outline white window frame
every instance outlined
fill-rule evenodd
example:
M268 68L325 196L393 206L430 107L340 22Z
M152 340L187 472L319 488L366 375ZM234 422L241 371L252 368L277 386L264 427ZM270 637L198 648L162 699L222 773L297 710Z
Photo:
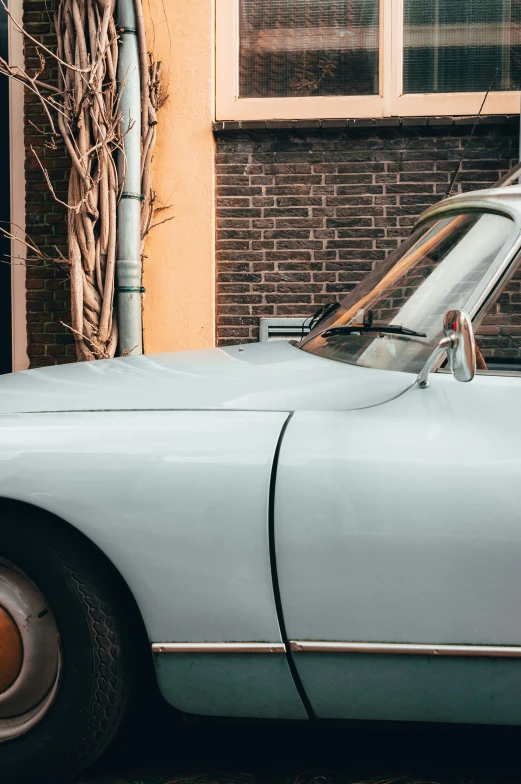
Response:
M483 92L449 93L403 94L403 20L404 0L380 0L380 31L379 94L372 96L335 96L260 98L239 98L239 0L216 0L216 121L283 120L342 118L375 118L399 116L422 116L473 115L478 112L484 96ZM491 91L482 113L489 115L519 114L521 91Z

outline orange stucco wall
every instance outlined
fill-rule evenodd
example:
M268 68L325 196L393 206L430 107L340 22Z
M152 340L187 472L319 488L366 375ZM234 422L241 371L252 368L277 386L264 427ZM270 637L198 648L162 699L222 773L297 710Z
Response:
M153 229L146 242L144 265L144 349L147 353L213 346L215 341L215 316L214 143L211 125L214 112L214 0L148 0L145 7L148 46L163 63L165 87L169 97L159 113L158 138L153 165L154 186L158 194L157 206L170 208L156 214L155 222L171 219Z

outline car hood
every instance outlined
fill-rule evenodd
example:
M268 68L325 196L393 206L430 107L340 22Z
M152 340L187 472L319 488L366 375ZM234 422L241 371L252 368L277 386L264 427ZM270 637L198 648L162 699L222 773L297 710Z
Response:
M192 409L265 410L340 410L365 408L385 402L401 394L416 381L413 374L352 366L312 355L283 340L224 348L128 357L35 369L0 376L0 413L112 410L188 410Z

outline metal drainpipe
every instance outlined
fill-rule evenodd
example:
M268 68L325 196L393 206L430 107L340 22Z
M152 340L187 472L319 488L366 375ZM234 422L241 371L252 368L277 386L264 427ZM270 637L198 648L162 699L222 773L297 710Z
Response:
M142 271L140 229L141 185L141 103L139 57L136 29L136 18L133 0L117 0L117 26L121 39L117 75L120 88L120 109L122 116L122 125L124 152L119 154L118 165L120 180L125 176L122 194L117 213L117 258L116 265L117 299L120 355L143 354L142 333Z

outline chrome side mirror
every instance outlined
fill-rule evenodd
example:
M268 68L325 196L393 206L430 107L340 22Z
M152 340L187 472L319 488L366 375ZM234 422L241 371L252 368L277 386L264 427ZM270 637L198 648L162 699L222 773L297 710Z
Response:
M445 314L443 324L445 335L427 360L417 379L420 388L425 389L429 384L428 377L432 368L441 355L446 352L448 357L450 369L456 380L463 382L471 381L474 377L476 366L476 357L475 342L472 324L470 318L463 310L450 310Z

